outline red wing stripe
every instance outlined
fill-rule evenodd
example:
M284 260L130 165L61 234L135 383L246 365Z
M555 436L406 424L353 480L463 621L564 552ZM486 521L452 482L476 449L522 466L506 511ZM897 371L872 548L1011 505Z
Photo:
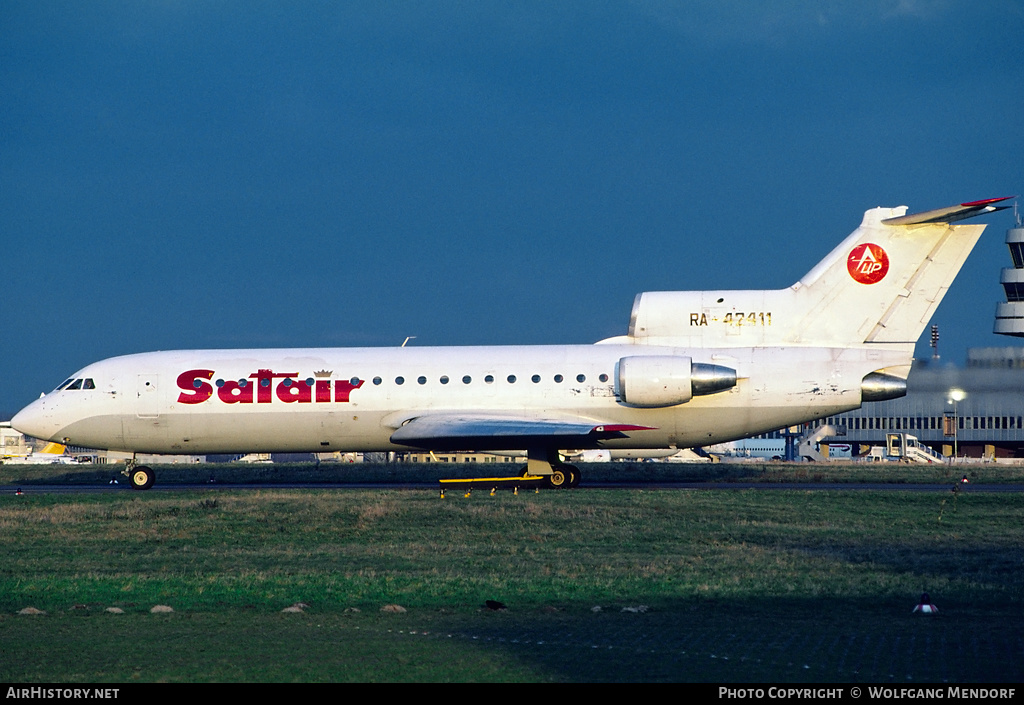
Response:
M657 427L650 427L625 424L608 424L594 427L593 432L621 432L647 430L657 430Z
M963 203L959 205L966 207L970 207L983 206L1014 198L1014 195L1009 197L1004 197L980 200L979 201Z

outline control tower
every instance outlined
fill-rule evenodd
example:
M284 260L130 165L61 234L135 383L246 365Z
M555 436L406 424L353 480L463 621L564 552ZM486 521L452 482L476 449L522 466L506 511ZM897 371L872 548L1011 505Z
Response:
M1014 208L1015 226L1007 230L1006 241L1014 266L1001 269L1001 281L1007 300L997 304L994 327L994 333L1024 338L1024 227L1015 202Z

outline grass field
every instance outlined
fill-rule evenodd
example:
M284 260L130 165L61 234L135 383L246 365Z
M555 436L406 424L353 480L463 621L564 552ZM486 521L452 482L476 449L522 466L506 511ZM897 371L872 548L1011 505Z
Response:
M1024 677L1024 638L1019 610L1024 592L1024 493L826 491L588 490L549 492L450 493L444 500L427 490L313 489L0 496L0 682L305 681L636 681L941 683L1019 681ZM923 590L929 592L941 613L929 616L910 613ZM485 600L502 601L507 611L484 610ZM300 601L309 605L295 614L280 611ZM150 614L154 605L169 605L174 613ZM401 605L404 613L381 612L384 605ZM27 606L46 614L17 614Z

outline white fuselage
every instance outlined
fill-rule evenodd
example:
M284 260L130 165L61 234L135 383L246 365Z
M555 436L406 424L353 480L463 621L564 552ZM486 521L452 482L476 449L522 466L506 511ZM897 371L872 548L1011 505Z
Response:
M225 350L158 352L111 358L83 368L74 377L92 380L92 389L65 389L45 395L18 414L13 424L30 435L80 446L151 453L209 453L409 450L389 438L406 420L433 413L466 411L525 417L571 417L646 427L621 438L602 440L599 447L638 448L694 447L739 438L859 407L863 376L888 364L882 350L861 348L739 348L693 351L695 360L726 365L738 371L734 388L664 408L636 408L621 402L615 384L618 360L633 355L681 355L688 350L633 345L599 344L570 346Z

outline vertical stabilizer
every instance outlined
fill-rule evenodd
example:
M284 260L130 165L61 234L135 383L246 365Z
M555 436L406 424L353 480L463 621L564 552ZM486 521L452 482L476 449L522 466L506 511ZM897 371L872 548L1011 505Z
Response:
M907 207L875 208L866 212L860 226L794 285L786 289L752 291L645 292L635 299L627 339L636 344L665 345L687 347L817 346L842 347L872 343L898 345L912 349L982 233L986 225L955 225L951 222L1003 208L992 204L1006 199L989 199L906 216Z
M866 212L862 224L820 263L790 289L794 292L794 317L784 341L799 344L916 343L934 312L984 230L985 225L953 225L943 222L890 224L885 221L905 219L903 209L877 208Z

